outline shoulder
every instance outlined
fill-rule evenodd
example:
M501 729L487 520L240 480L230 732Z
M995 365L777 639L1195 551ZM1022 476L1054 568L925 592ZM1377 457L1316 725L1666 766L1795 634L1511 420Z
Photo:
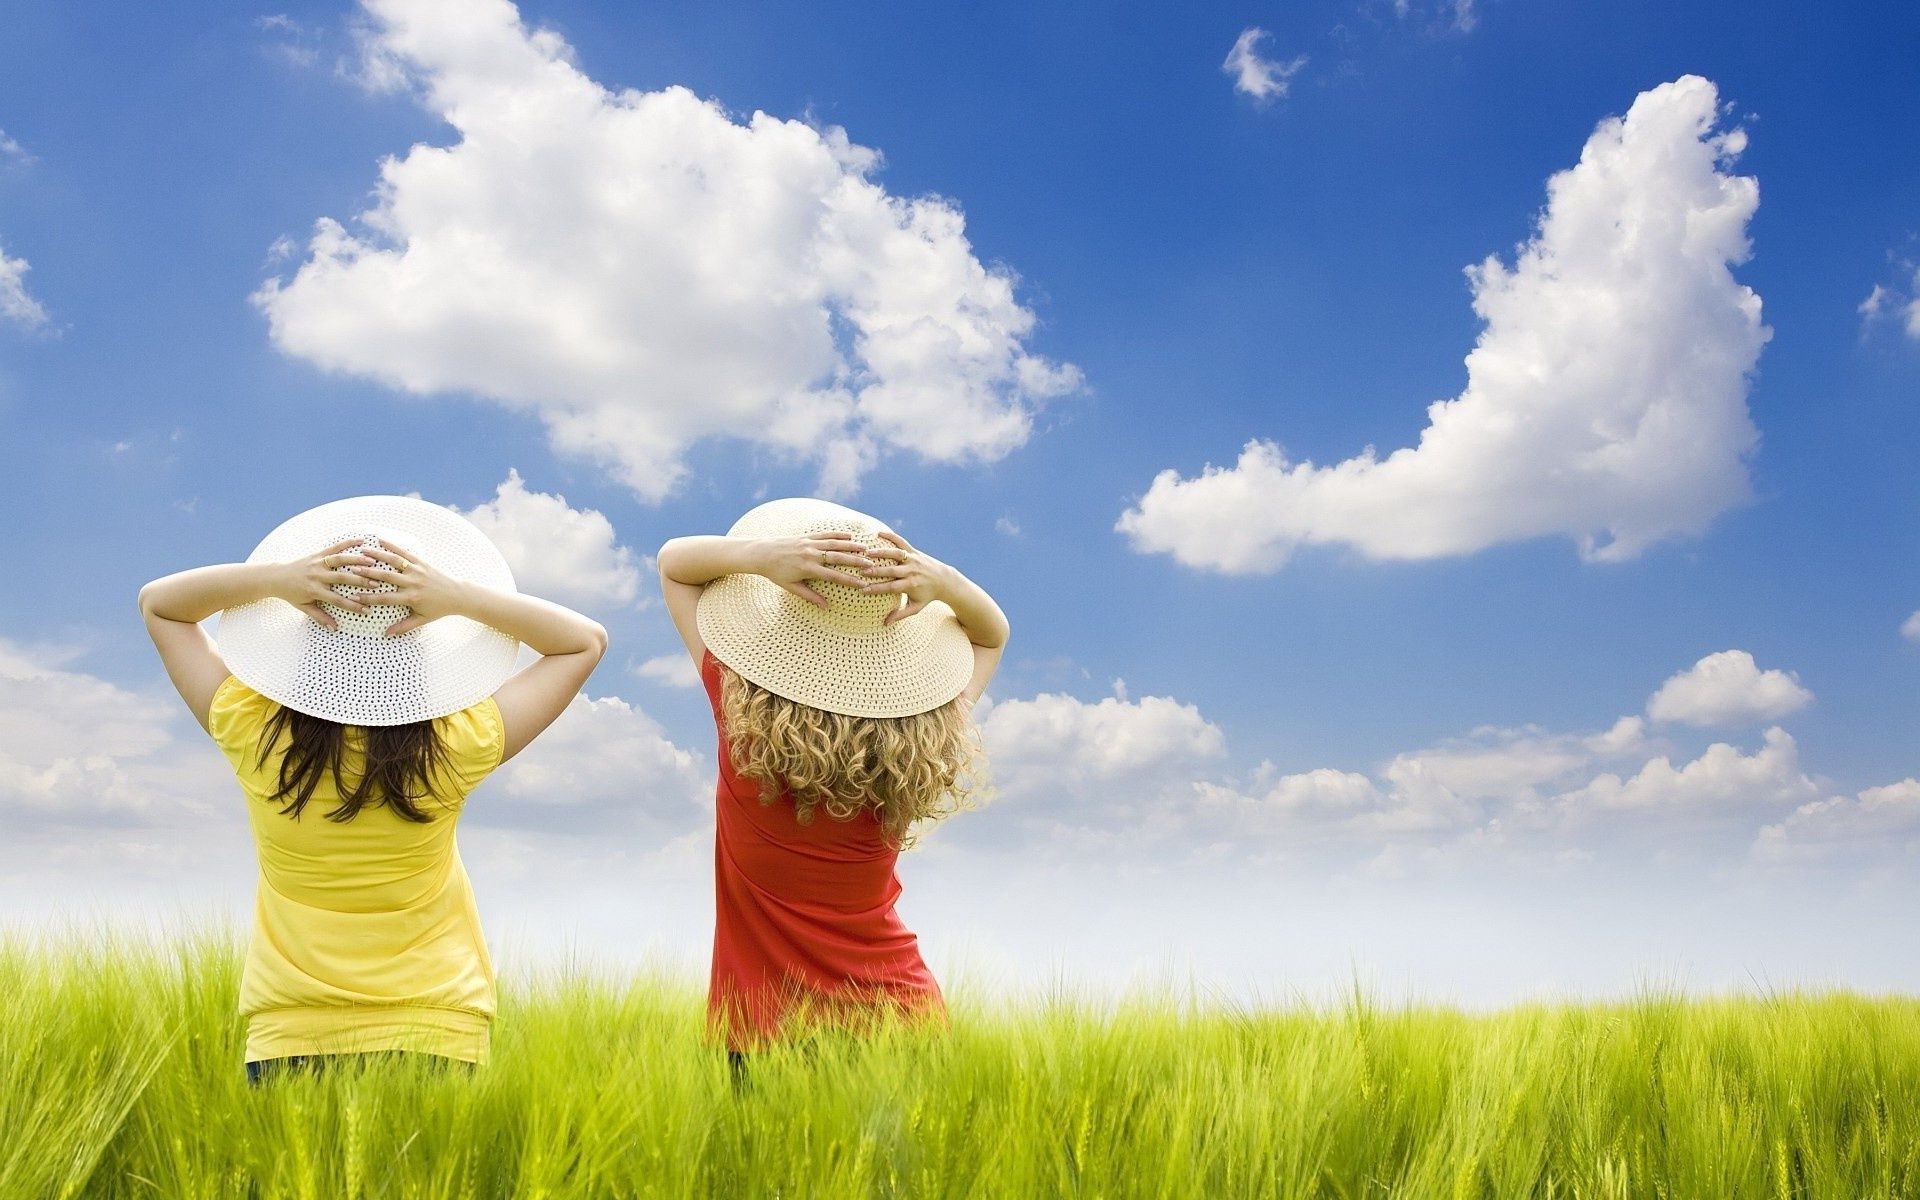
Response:
M498 703L491 695L474 704L438 719L438 729L443 749L462 772L473 777L474 783L498 766L503 756L505 743L505 726Z
M229 675L216 689L210 701L207 726L209 733L222 749L230 754L247 750L256 745L264 725L277 708L277 703L250 687L233 675Z

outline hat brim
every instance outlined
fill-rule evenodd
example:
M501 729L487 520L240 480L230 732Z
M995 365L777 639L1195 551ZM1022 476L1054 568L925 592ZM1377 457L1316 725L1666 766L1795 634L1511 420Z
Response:
M825 711L859 717L904 717L936 709L961 695L973 672L973 645L950 607L936 600L911 617L876 627L849 621L843 612L815 607L762 576L736 573L707 584L696 607L700 638L716 658L750 682L783 697ZM822 592L840 585L817 583Z
M825 609L809 603L760 574L727 575L706 585L696 611L702 639L719 660L747 680L788 699L829 712L866 717L907 717L948 704L963 691L972 673L973 647L949 605L935 601L913 616L885 624L885 617L906 602L898 594L866 593L836 581L810 580L808 585L830 602ZM728 537L753 538L848 534L866 550L881 547L885 525L867 514L817 498L793 497L765 502L748 511L729 529Z
M247 686L295 711L344 724L385 727L428 720L460 711L490 696L515 670L520 644L511 636L462 616L446 616L397 637L385 637L383 628L405 610L379 605L364 618L338 611L342 628L324 629L298 608L280 599L265 599L223 611L215 638L228 669ZM248 562L283 562L303 557L349 538L376 536L397 543L445 576L501 590L515 590L510 567L488 537L455 511L412 497L367 496L332 502L294 516L270 533L249 556Z

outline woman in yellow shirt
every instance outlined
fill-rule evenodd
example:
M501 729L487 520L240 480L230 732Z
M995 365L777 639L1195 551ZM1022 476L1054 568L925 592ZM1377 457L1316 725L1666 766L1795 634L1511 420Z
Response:
M248 1029L245 1059L251 1080L273 1066L323 1061L332 1055L403 1051L480 1064L487 1059L495 977L453 833L469 791L547 728L579 690L607 648L605 629L577 612L515 591L503 558L479 530L450 510L407 497L360 497L312 509L283 524L243 563L203 567L153 581L139 593L144 620L176 689L231 763L245 796L261 874L239 1001ZM542 657L515 673L521 643ZM199 624L222 613L217 643Z

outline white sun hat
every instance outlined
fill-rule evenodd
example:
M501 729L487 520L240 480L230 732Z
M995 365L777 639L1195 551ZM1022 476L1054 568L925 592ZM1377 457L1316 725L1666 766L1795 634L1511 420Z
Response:
M463 616L445 616L396 637L385 636L387 627L409 614L405 606L374 603L363 613L325 604L339 628L321 628L302 609L273 597L222 611L216 639L227 667L244 684L293 710L344 724L387 727L454 714L492 694L514 672L519 646L517 639ZM511 571L497 547L473 524L453 510L410 496L362 496L331 502L295 515L270 533L250 554L248 563L283 562L310 556L349 538L367 545L390 540L444 576L506 591L516 590ZM394 589L383 583L363 588L335 584L336 592L355 598Z
M900 593L864 594L851 585L819 580L807 581L829 604L822 610L760 575L733 573L708 583L698 603L697 620L702 639L717 659L744 678L777 695L825 711L861 717L901 717L936 709L961 694L972 674L972 643L949 606L936 600L916 614L887 625L883 618L907 602ZM795 537L836 531L850 533L864 551L887 544L877 535L887 526L870 516L830 502L808 498L787 498L764 503L743 515L728 532L731 537Z

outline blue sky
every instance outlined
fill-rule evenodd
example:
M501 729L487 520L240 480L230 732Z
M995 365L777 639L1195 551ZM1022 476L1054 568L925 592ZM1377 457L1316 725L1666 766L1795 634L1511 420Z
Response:
M1495 999L1535 985L1617 988L1648 962L1920 987L1920 965L1887 961L1865 916L1911 899L1920 807L1917 763L1915 499L1917 323L1914 15L1895 6L1539 6L1508 3L1130 7L523 4L518 14L400 0L375 5L16 7L0 56L0 241L21 299L0 320L0 436L19 451L0 491L25 557L55 572L0 597L10 675L11 818L24 858L0 898L10 921L43 918L49 878L68 904L244 899L245 863L207 875L181 847L240 830L188 728L159 710L163 682L130 609L139 582L190 563L242 557L283 515L343 494L414 491L489 519L615 634L589 716L656 773L564 777L560 821L526 778L468 838L496 928L533 909L542 865L567 864L569 915L643 896L663 914L640 940L690 954L702 944L697 797L712 737L699 698L643 664L675 648L642 560L665 536L721 529L758 498L819 490L838 446L863 468L825 482L989 585L1012 615L1016 642L986 718L1007 794L906 864L910 916L935 948L1033 971L1166 961L1264 986L1337 974L1351 958L1450 995ZM1532 382L1498 393L1463 362L1486 330L1464 269L1535 238L1552 177L1643 98L1615 174L1586 173L1593 205L1630 204L1655 228L1721 180L1755 180L1758 206L1709 214L1752 257L1724 264L1590 231L1556 243L1562 269L1522 278L1501 348L1527 347ZM1530 465L1351 485L1304 475L1238 502L1178 488L1258 438L1320 466L1418 444L1431 404L1479 388L1497 413L1560 407L1556 433L1525 443ZM1712 419L1606 485L1570 475L1582 429L1614 428L1651 395ZM692 93L611 121L469 47L546 56L605 89ZM1319 941L1187 938L1202 895L1244 914L1319 914ZM30 739L32 697L49 686L123 715L85 736ZM839 415L778 445L752 378L801 389ZM382 158L454 146L445 177L405 174L386 230L368 230ZM809 212L825 186L854 187L858 210L806 234L752 206L756 186ZM1294 69L1281 95L1249 96L1222 61L1253 29L1256 54ZM516 94L557 106L540 122L450 126L447 108ZM1687 94L1745 142L1718 162L1671 128ZM1568 522L1653 528L1621 562L1583 558ZM899 316L999 339L985 357L932 349L899 333ZM667 169L718 181L706 196L662 187L620 207L589 198ZM1559 906L1521 970L1494 916ZM1719 904L1694 932L1640 941L1650 911ZM1404 556L1386 545L1418 515L1458 547ZM1137 875L1137 914L1093 898L1114 864ZM1076 939L1032 934L1031 906L1063 897ZM596 951L632 945L633 928L602 917L576 923ZM811 125L882 156L866 173L844 167ZM167 804L129 810L73 790L166 791ZM1205 547L1272 519L1235 568ZM1728 650L1677 692L1664 720L1647 710L1661 684ZM621 856L594 858L594 814L613 808ZM994 436L949 414L969 403L1020 428ZM362 243L343 257L311 240L322 217ZM1433 771L1471 749L1500 783ZM785 319L818 320L827 340L766 335ZM900 205L955 225L907 237ZM977 898L981 879L1011 880L1003 912ZM1431 951L1442 912L1472 943ZM105 830L132 869L84 851ZM1127 511L1151 512L1152 537L1115 529ZM1754 849L1771 826L1807 855ZM1703 470L1663 470L1703 444ZM463 274L499 254L491 287ZM1768 331L1747 374L1738 346Z

